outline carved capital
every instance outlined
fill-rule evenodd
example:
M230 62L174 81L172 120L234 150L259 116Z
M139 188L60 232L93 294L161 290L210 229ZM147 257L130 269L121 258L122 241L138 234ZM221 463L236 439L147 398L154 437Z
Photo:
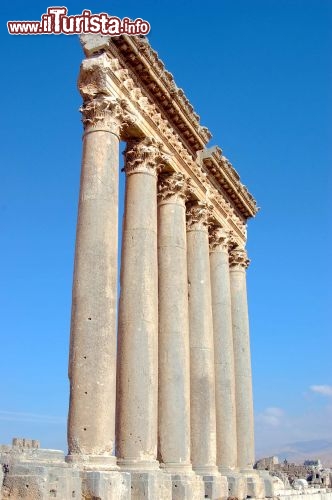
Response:
M230 253L229 260L231 269L247 269L250 263L250 260L248 259L246 250L241 248L234 248Z
M209 219L211 215L211 206L205 202L199 201L188 203L187 208L187 231L194 230L201 230L208 229L209 223Z
M186 200L190 191L190 179L181 173L163 174L159 177L158 188L158 195L159 201L163 201L168 200L175 201L180 200L184 203Z
M221 251L228 252L230 248L234 245L234 238L232 232L219 226L213 226L209 232L209 236L210 252L216 252Z
M101 129L109 131L119 136L122 119L122 109L118 100L112 96L101 95L85 102L80 108L80 112L82 113L82 120L85 130Z
M146 173L152 175L157 175L163 166L168 163L169 158L163 149L163 144L152 138L146 137L142 139L131 139L127 142L127 146L124 153L125 157L125 165L124 170L128 176L135 173Z
M79 89L84 101L80 109L82 116L82 120L85 130L89 130L97 129L109 131L117 135L125 128L136 123L137 118L130 109L129 104L126 100L117 98L111 94L108 82L112 69L111 62L105 53L90 59L85 59L82 63L78 83Z

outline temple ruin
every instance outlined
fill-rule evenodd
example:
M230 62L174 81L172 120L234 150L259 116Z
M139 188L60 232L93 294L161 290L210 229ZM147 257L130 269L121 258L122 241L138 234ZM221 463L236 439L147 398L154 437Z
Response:
M200 122L192 107L145 38L139 37L99 38L83 37L86 58L80 67L79 86L83 101L84 140L73 292L70 367L70 399L67 461L93 467L130 473L135 498L144 498L143 491L148 491L152 498L164 498L168 490L182 491L175 498L218 498L228 496L227 476L232 487L232 496L247 496L245 481L254 489L250 496L264 497L261 482L252 470L254 459L253 414L246 283L246 269L249 263L245 249L247 219L255 215L257 208L253 198L241 183L237 173L218 147L205 149L212 134ZM125 203L122 237L120 296L117 328L117 261L119 140L126 141L124 172L126 176Z
M272 477L254 469L254 429L246 279L249 262L246 251L246 222L258 212L256 203L219 147L206 148L211 136L209 130L203 127L187 98L144 37L112 37L84 35L81 39L86 58L82 61L78 85L82 96L83 152L74 271L69 369L70 397L68 424L68 453L66 458L16 443L2 453L13 459L4 472L4 498L51 498L182 500L274 497ZM120 298L118 307L118 232L119 142L126 141L124 172L126 178L125 207L122 235ZM28 497L32 489L40 495ZM40 482L42 468L45 480Z

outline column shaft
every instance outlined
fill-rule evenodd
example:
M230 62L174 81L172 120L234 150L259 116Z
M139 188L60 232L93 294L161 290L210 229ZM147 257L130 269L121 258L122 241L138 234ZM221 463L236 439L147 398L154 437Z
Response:
M207 224L207 210L204 205L196 204L189 208L187 230L189 305L190 347L191 399L191 446L192 462L194 470L202 474L209 474L216 471L216 420L215 397L214 362L213 329L212 318L208 231Z
M191 470L190 459L190 383L189 350L188 297L187 268L186 223L185 205L186 189L186 183L182 174L174 174L162 180L159 186L158 223L158 258L159 280L159 451L159 458L169 472L178 472L185 470Z
M235 398L235 384L234 361L231 307L231 298L228 249L229 237L226 231L220 228L215 228L210 235L210 258L212 301L214 335L215 361L216 405L217 437L217 464L220 471L230 471L237 467L236 409Z
M230 255L230 275L231 291L232 313L233 335L235 371L236 403L237 427L237 443L238 467L243 470L252 469L254 461L254 426L253 407L252 384L250 349L248 312L246 282L246 272L245 270L249 263L245 250L239 249L234 249Z
M113 453L115 438L116 330L118 201L118 182L119 140L115 132L120 131L117 121L104 121L114 118L115 103L106 103L102 97L89 102L83 109L83 117L91 117L99 109L99 118L97 126L87 125L83 142L83 153L76 243L72 303L71 337L69 367L70 389L70 402L68 422L68 443L69 451L68 460L75 460L86 454L89 461L115 463Z
M157 254L157 177L156 172L158 152L151 139L140 141L129 141L125 155L126 159L126 192L122 242L121 283L121 291L119 308L117 414L117 442L119 463L125 468L134 468L145 469L157 468L157 418L158 390L158 277Z

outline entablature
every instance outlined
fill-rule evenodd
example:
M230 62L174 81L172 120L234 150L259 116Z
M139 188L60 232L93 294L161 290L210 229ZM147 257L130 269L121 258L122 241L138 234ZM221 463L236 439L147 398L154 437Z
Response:
M162 101L156 99L157 95L176 87L173 79L159 59L156 52L152 50L146 39L125 36L113 37L83 35L81 39L87 58L82 62L79 80L79 88L85 104L102 96L109 96L119 101L122 112L126 117L125 127L121 127L121 136L123 140L133 137L153 137L164 144L165 151L170 157L170 169L187 175L193 180L195 197L199 200L208 200L213 208L213 219L233 232L239 243L246 241L246 220L255 215L258 209L252 196L241 182L237 173L218 147L206 149L205 145L211 134L199 125L199 119L181 90L173 98L172 108L167 107ZM196 147L189 146L188 138L177 125L174 117L177 112L186 123L187 129L196 134ZM155 83L148 86L146 77L142 77L148 73Z

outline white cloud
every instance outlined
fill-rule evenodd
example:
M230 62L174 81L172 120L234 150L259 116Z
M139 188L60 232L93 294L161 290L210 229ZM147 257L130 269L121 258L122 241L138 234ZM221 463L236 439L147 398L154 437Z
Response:
M257 415L256 419L257 423L259 423L274 427L278 427L281 423L284 412L281 408L275 407L268 407L261 413Z
M291 414L278 408L271 407L256 415L255 422L255 432L257 451L257 455L261 457L278 454L278 450L292 443L299 441L323 440L328 441L332 441L332 430L331 426L332 412L332 405L330 404L323 407L308 407L303 409L301 413Z
M326 385L314 385L310 386L310 388L311 391L325 396L332 396L332 386Z
M62 424L66 422L66 418L57 416L40 414L29 413L17 412L13 412L2 410L0 410L0 421L5 421L28 422L36 423L55 424Z

